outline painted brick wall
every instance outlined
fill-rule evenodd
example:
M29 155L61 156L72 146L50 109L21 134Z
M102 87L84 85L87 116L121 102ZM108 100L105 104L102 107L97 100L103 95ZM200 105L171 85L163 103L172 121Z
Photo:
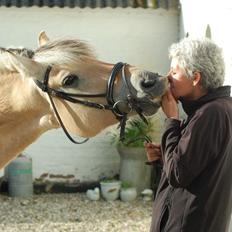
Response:
M99 58L104 61L115 63L121 61L140 66L149 70L158 72L164 75L168 70L169 66L168 53L168 47L174 42L178 41L178 13L176 10L152 9L113 8L97 9L63 8L31 7L29 8L1 7L0 12L1 30L0 45L4 47L12 45L33 48L37 47L37 35L42 30L46 30L48 34L51 38L64 37L74 37L86 40L94 47ZM111 147L108 136L100 135L92 139L88 143L79 146L71 144L66 138L61 130L55 130L46 133L35 143L28 148L25 153L32 157L34 178L37 178L46 173L57 175L74 175L76 180L83 182L98 180L101 175L113 175L118 173L119 161L119 157L114 147Z

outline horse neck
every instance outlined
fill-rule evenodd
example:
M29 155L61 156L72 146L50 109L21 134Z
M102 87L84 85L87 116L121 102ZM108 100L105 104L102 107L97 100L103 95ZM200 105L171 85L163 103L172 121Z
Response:
M55 127L54 119L50 111L49 105L45 97L43 98L39 92L34 86L30 79L24 79L17 78L13 75L11 75L11 79L0 81L0 93L1 91L0 100L0 138L1 136L0 145L0 169L4 166L11 160L21 152L29 145L35 141L40 135L46 131ZM5 77L1 77L2 80ZM6 83L5 85L2 83Z

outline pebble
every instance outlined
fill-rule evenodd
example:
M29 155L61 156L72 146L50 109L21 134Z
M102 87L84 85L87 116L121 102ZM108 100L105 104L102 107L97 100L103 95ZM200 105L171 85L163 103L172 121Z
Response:
M119 232L123 231L128 232L148 232L151 222L152 202L146 202L139 198L132 202L123 202L119 200L108 202L102 199L95 201L89 200L84 193L76 193L74 194L66 193L60 194L45 194L35 195L30 199L11 198L5 195L0 195L0 231L4 232L78 232Z

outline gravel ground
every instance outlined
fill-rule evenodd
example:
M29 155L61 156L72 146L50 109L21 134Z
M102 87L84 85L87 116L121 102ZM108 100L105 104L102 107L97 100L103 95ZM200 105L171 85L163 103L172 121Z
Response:
M111 202L107 202L102 199L98 201L89 201L84 193L76 193L74 194L48 194L34 195L32 199L28 199L10 198L4 195L0 195L0 231L3 232L59 232L137 232L148 232L151 220L152 202L146 202L141 199L128 203L118 200Z

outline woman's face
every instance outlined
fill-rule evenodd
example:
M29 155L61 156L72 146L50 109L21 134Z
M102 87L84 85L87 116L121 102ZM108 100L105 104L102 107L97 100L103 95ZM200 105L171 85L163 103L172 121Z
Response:
M177 100L181 97L191 100L193 96L194 87L193 84L193 80L187 77L185 71L181 68L179 66L176 60L174 58L171 63L171 67L169 73L168 72L168 77L170 84L170 89L173 95Z

